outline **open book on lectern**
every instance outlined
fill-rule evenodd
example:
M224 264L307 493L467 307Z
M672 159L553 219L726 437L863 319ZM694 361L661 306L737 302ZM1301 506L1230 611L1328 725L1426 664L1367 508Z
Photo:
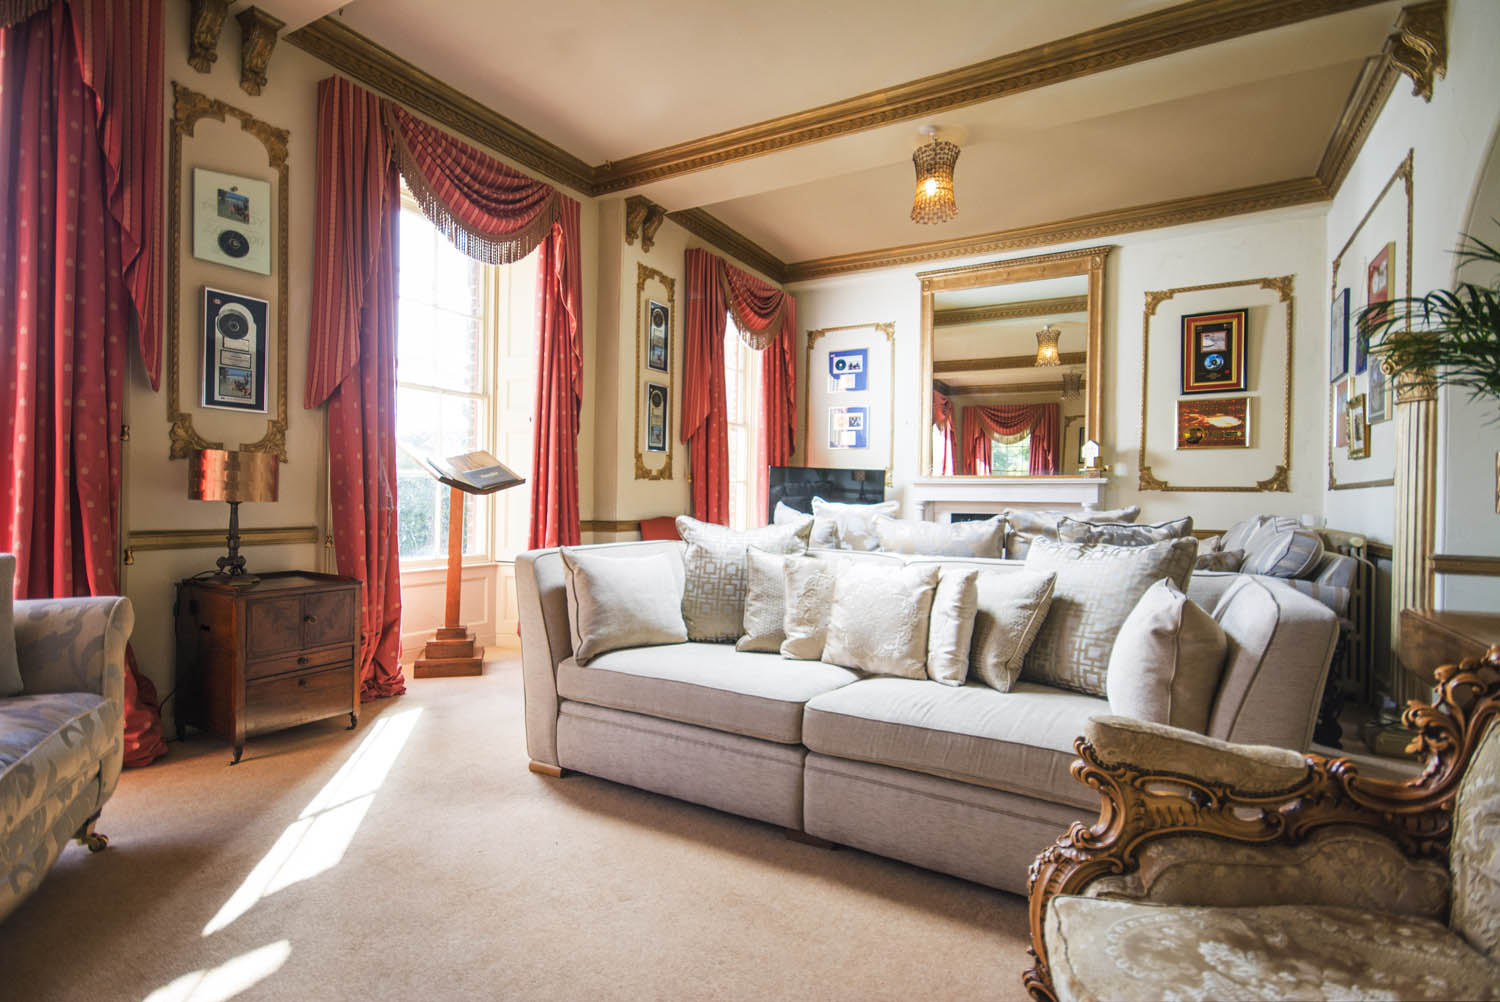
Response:
M468 494L486 495L525 483L524 478L519 477L490 453L481 450L442 459L427 457L423 461L431 473L442 483Z

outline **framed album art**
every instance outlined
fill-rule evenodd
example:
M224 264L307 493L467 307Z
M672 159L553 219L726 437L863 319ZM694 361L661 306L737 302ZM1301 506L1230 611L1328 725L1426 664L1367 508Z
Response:
M828 449L866 449L869 444L869 407L850 406L852 407L829 407L829 426Z
M650 369L664 373L669 372L671 320L669 306L653 299L648 301L647 310L646 366Z
M1186 315L1182 317L1182 367L1181 394L1190 394L1247 390L1246 337L1247 308L1224 311Z
M267 411L266 390L269 303L264 300L204 286L202 297L202 355L203 359L202 406L263 413Z
M264 275L271 274L272 227L274 218L270 183L202 168L194 168L192 193L193 257Z
M1177 400L1177 449L1244 448L1249 446L1249 397L1217 399Z
M1366 417L1366 396L1361 394L1348 400L1345 412L1347 427L1346 435L1348 456L1351 460L1368 458L1370 454L1369 432Z
M1348 355L1350 335L1350 290L1346 287L1336 294L1331 307L1329 331L1329 382L1344 377L1348 369Z
M654 383L646 383L645 408L644 448L647 453L663 453L667 451L668 443L668 420L669 398L668 389L665 385Z
M868 363L868 349L864 348L829 351L828 357L829 380L828 385L828 393L849 392L864 392L868 387L867 367Z
M1352 378L1344 378L1335 383L1332 388L1331 421L1334 449L1344 449L1348 448L1348 422L1344 419L1348 408L1353 382Z
M1390 383L1378 356L1369 366L1367 414L1367 423L1371 425L1386 421L1389 417Z

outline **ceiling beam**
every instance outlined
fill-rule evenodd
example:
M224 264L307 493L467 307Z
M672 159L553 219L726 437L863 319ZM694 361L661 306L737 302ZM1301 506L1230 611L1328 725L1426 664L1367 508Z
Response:
M1005 393L1030 393L1053 392L1062 393L1064 387L1061 380L1049 380L1018 383L973 385L974 386L951 385L947 395L954 396Z
M946 327L1083 312L1088 312L1088 295L1071 297L1065 297L983 306L934 310L933 321L935 327Z
M1029 354L984 358L967 359L933 360L933 373L963 373L1030 368L1036 365L1036 353ZM1080 365L1086 362L1086 352L1064 352L1059 355L1061 365Z

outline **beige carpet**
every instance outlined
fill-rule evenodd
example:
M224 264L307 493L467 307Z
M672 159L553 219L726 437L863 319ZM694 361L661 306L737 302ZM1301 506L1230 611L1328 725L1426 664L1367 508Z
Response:
M849 849L825 850L791 842L777 828L587 777L546 779L526 771L518 658L489 663L482 678L412 681L407 696L366 706L357 732L330 720L252 741L234 768L224 742L195 736L154 767L125 774L99 825L113 843L97 857L71 845L36 894L0 926L0 998L41 1002L276 1000L659 999L910 1000L1023 998L1020 977L1026 965L1025 902L1020 898Z

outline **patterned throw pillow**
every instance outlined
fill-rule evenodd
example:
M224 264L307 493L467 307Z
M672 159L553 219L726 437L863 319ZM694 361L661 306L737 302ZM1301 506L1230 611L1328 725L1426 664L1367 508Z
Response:
M1222 550L1210 552L1201 552L1201 542L1200 550L1195 563L1195 570L1217 571L1224 572L1238 572L1241 568L1245 554L1243 550Z
M783 629L785 636L780 649L783 658L798 660L820 660L824 649L835 580L842 568L842 560L828 560L807 556L787 556L784 562L784 606Z
M872 551L880 548L874 529L874 519L881 515L893 517L899 513L899 501L891 500L873 504L860 504L829 502L815 496L811 501L814 519L829 521L835 528L836 543L829 543L818 534L819 525L814 525L812 546L836 546L840 549L863 551Z
M1124 546L1139 546L1167 539L1181 538L1191 535L1193 523L1191 516L1163 523L1144 525L1128 523L1091 523L1064 516L1058 520L1058 540L1062 542L1086 544L1102 544Z
M882 565L858 563L837 574L822 661L871 673L918 679L925 679L930 610L939 574L938 566L904 566L898 570Z
M1007 524L1005 543L1005 556L1014 559L1024 559L1032 542L1039 538L1057 539L1057 528L1060 517L1070 517L1077 521L1093 523L1133 523L1139 515L1139 506L1129 506L1117 509L1099 509L1086 506L1081 509L1068 511L1042 511L1027 509L1007 509L1004 513Z
M894 553L944 556L998 558L1001 554L1005 525L1003 516L998 515L982 521L944 523L921 520L899 520L880 515L873 520L880 550Z
M1009 691L1021 673L1024 661L1050 608L1056 577L1054 573L1024 569L1010 572L985 572L979 575L976 584L977 597L975 622L971 650L972 673L983 683L1001 692Z
M1106 697L1105 680L1116 635L1141 596L1155 582L1165 577L1184 591L1196 558L1196 540L1189 537L1130 547L1070 544L1037 539L1026 558L1027 569L1057 573L1051 607L1024 662L1023 679Z
M1112 714L1180 727L1200 733L1206 732L1227 649L1226 635L1215 619L1164 578L1149 587L1122 624L1109 661L1106 686Z
M941 571L931 607L926 669L929 678L947 685L957 686L963 684L968 674L972 639L977 608L977 570L959 568L946 568Z
M565 587L574 654L578 664L585 665L596 655L623 648L678 643L687 640L682 614L681 579L671 559L665 553L627 557L562 546L561 553L566 572Z
M783 627L785 608L784 564L786 557L751 547L747 551L747 588L744 611L744 633L736 643L736 651L778 652L785 637Z
M1246 549L1246 558L1241 568L1242 572L1292 579L1301 578L1311 574L1321 561L1324 552L1321 537L1316 531L1302 528L1273 528L1269 530L1263 525L1252 537Z
M682 613L690 641L736 642L744 632L743 621L747 584L746 551L752 545L772 554L800 553L805 549L813 518L805 515L797 522L739 532L717 524L701 522L686 516L677 516L677 528L687 545L684 552L685 586L682 601Z

